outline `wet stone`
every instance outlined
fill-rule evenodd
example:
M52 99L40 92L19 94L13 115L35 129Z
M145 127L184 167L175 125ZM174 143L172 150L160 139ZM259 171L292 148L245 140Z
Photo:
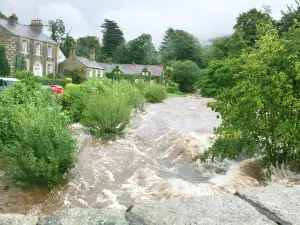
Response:
M241 190L238 194L244 199L252 202L252 204L256 204L260 208L264 214L268 215L273 216L275 221L277 220L279 224L300 224L300 186L289 187L267 186L269 187L258 188L254 188Z
M126 213L126 217L130 224L172 225L183 225L187 224L200 225L256 225L274 225L276 224L265 216L261 214L253 207L245 201L235 196L229 195L217 195L213 196L205 196L194 198L178 198L168 200L164 202L149 204L145 204L135 205L130 211Z
M36 216L25 215L19 214L0 214L0 225L36 225L38 221L38 217Z

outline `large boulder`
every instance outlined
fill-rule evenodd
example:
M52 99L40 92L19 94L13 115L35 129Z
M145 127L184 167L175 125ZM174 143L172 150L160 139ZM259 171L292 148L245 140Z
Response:
M36 225L38 221L38 217L36 216L25 215L19 214L0 214L0 225Z
M124 213L111 209L94 209L76 208L71 209L59 211L50 215L43 215L39 217L38 225L94 225L128 225L130 224L126 221Z
M238 192L239 196L244 199L261 211L261 212L280 224L300 224L300 186L296 186L288 188L289 187L267 186L269 187L257 188L245 189Z
M150 204L140 204L133 206L131 210L126 213L126 218L130 223L132 225L186 225L190 224L197 225L242 225L262 225L275 225L275 223L260 213L252 206L238 197L230 195L217 195L215 196L205 196L194 198L178 198L172 199L162 202Z

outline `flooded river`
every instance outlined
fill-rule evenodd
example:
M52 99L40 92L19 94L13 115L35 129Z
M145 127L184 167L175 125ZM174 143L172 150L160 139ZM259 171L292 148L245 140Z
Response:
M206 107L208 99L189 96L184 98L169 98L162 104L150 104L146 106L145 112L137 114L133 119L126 133L126 137L113 142L104 142L89 135L78 125L73 125L73 130L80 149L76 166L69 175L66 183L51 191L46 188L39 188L28 191L24 191L14 188L4 191L5 179L2 173L0 177L0 212L37 213L41 212L48 213L61 209L74 207L97 208L107 207L125 210L130 205L141 202L159 201L168 198L181 196L185 197L194 196L219 194L225 192L234 192L237 188L262 185L257 180L260 163L254 160L248 160L240 162L226 160L222 162L202 163L191 159L204 152L214 142L213 128L219 125L220 120L216 118L217 114Z

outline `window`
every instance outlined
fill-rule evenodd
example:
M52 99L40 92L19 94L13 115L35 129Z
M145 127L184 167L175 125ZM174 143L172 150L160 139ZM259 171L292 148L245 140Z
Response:
M142 72L142 75L146 75L146 72Z
M41 44L40 43L36 43L36 55L39 56L41 55Z
M51 62L47 63L47 75L48 75L54 72L53 68L53 64L54 63Z
M28 52L28 41L24 40L22 42L22 53L23 53L27 54Z
M53 55L53 48L54 47L50 46L48 48L48 57L52 57Z

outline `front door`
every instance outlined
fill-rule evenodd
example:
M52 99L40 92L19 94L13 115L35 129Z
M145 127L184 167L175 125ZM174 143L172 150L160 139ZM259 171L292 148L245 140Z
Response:
M33 71L35 76L42 76L43 74L43 68L42 64L38 61L34 63L33 67Z

